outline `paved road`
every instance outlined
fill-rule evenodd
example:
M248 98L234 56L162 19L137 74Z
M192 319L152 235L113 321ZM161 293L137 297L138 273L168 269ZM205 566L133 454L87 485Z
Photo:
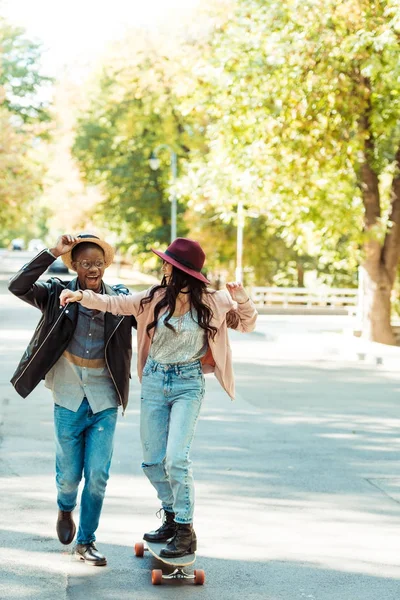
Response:
M97 542L109 559L109 567L93 569L72 559L69 548L60 547L54 529L56 515L53 464L52 403L47 390L42 385L23 401L7 383L38 319L38 312L7 294L4 280L0 285L0 488L0 597L9 600L121 600L187 597L205 600L306 600L398 600L400 580L400 464L399 417L400 379L395 370L357 362L341 332L350 328L344 318L261 317L258 331L244 336L232 335L238 393L237 400L232 404L211 376L207 378L207 394L192 455L197 483L196 529L199 540L197 567L206 569L206 586L197 587L178 582L159 588L150 586L151 558L135 558L131 548L145 530L155 526L156 498L140 470L140 450L138 436L139 388L134 375L128 414L119 420L113 466Z

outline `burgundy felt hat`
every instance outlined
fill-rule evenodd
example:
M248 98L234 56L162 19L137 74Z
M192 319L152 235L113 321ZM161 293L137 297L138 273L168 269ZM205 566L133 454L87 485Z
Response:
M193 240L186 238L176 238L168 247L164 252L152 249L154 253L164 260L180 270L205 283L210 283L201 272L205 259L205 255L199 243Z

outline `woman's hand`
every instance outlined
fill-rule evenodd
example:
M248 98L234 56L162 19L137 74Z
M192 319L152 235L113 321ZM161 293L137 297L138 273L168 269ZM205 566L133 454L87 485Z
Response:
M71 290L65 289L61 292L60 297L60 306L64 307L65 306L70 303L74 302L81 301L83 297L82 291L78 290L79 291L74 292Z
M249 298L245 290L240 282L230 282L226 284L227 289L233 300L241 304L246 303Z

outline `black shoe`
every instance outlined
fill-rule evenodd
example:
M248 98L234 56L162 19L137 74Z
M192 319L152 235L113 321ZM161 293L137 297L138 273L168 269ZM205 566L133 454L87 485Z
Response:
M162 542L167 541L172 538L175 534L176 530L176 524L174 520L175 516L175 513L160 509L157 514L158 516L161 511L164 511L163 523L157 530L149 532L144 534L143 539L147 541L154 542Z
M72 512L59 510L58 517L56 525L56 529L57 533L59 539L62 544L66 545L70 544L73 540L76 532L76 527L72 516Z
M192 524L182 524L178 523L176 529L176 534L169 542L166 547L160 551L160 556L172 558L175 557L181 557L195 552L197 548L197 539Z
M85 563L89 564L93 566L104 566L107 564L107 560L105 556L100 553L95 546L94 542L86 544L77 544L74 552L75 556L79 559L85 561Z

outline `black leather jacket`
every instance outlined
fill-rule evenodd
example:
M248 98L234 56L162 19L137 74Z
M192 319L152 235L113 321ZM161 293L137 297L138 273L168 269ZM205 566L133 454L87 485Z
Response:
M34 389L60 357L68 345L74 333L78 315L78 303L73 303L63 308L60 307L59 296L62 290L66 288L75 291L77 287L77 278L65 283L57 278L52 278L47 281L37 281L55 259L48 251L44 250L18 272L9 282L9 290L18 297L41 310L42 317L26 350L11 380L17 392L24 398ZM132 353L132 327L136 328L136 321L135 317L119 316L105 313L105 361L118 394L119 402L125 411L128 401L131 357ZM112 295L130 292L123 286L109 286L104 284L106 293Z

